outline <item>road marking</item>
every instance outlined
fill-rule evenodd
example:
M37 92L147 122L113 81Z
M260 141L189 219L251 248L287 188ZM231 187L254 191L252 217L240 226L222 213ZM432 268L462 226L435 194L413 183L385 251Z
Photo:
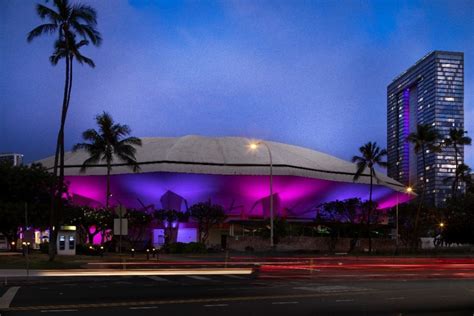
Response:
M169 282L169 280L165 278L156 276L145 276L146 278L156 281L165 282Z
M39 311L42 313L55 312L76 312L79 310L75 309L58 309L54 310L43 310Z
M207 277L200 276L188 275L190 276L186 276L186 277L198 280L204 280L208 281L211 280L211 279Z
M129 307L130 310L143 310L152 309L156 309L159 307L155 306L145 306L141 307Z
M234 275L223 275L230 278L239 279L245 279L245 278L240 276Z
M404 297L392 297L390 298L385 299L387 300L403 300L406 298Z
M336 300L336 302L351 302L355 300L352 299L344 299L340 300Z
M229 305L227 304L206 304L208 305L204 305L204 307L224 307Z
M298 290L311 291L324 293L345 292L355 292L366 291L369 289L363 288L354 287L346 286L340 286L337 285L333 286L316 286L308 287L310 286L298 287L294 287L292 288Z
M16 287L11 287L4 293L2 297L0 297L0 309L9 308L11 303L18 291L20 287L18 286L14 286Z
M295 301L292 301L288 302L272 302L273 305L277 305L290 304L296 304L300 303Z

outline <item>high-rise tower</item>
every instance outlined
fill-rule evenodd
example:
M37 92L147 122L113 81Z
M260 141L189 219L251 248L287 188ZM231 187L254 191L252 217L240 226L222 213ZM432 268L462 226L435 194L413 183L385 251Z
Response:
M448 135L451 128L464 129L464 54L460 52L434 51L425 56L391 82L387 89L387 125L388 175L406 185L419 188L423 181L423 164L421 152L416 155L412 144L406 141L407 136L416 130L417 124L427 124L435 128L443 139ZM427 171L426 200L436 205L442 204L450 194L452 183L445 179L454 176L455 171L454 148L443 147L441 152L437 153L426 151L426 157ZM459 163L464 162L464 152L462 148Z

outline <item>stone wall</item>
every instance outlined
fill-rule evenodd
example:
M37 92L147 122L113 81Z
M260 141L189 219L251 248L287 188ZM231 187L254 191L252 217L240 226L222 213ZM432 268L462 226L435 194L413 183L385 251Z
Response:
M338 238L333 250L331 250L331 239L327 237L302 237L286 237L279 240L275 247L276 251L286 252L299 251L312 251L327 252L331 251L338 252L347 252L350 248L350 238ZM240 236L230 237L229 235L227 242L227 247L229 250L240 251L252 250L256 252L267 251L270 249L269 240L261 237L253 236ZM395 249L395 240L387 239L372 239L372 250L387 251ZM364 251L364 249L368 249L368 239L359 239L356 246L355 250L360 251Z

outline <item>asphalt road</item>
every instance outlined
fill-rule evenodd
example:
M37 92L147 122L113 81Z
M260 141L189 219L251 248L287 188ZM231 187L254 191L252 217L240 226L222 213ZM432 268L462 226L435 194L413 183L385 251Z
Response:
M90 315L238 315L409 315L474 315L474 279L466 278L457 279L443 278L439 279L427 278L416 279L400 277L387 279L335 278L323 278L314 273L301 278L283 274L279 277L275 274L262 273L256 276L227 275L213 276L162 276L87 277L35 279L28 282L13 283L2 288L3 295L0 299L0 304L4 309L1 315L43 315L47 314ZM13 297L5 299L5 295L14 293Z

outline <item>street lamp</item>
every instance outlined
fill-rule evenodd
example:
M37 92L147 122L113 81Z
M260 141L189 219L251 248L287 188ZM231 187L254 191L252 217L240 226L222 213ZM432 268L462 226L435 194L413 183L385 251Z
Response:
M398 252L399 242L399 202L399 193L397 190L396 199L397 197L396 204L396 244L397 250ZM405 188L405 192L409 194L413 192L413 190L411 186L409 186Z
M274 244L274 221L273 200L273 166L272 153L267 143L263 141L257 141L259 142L254 142L250 143L249 148L252 150L257 150L260 145L261 145L265 146L268 152L269 159L270 165L270 245L273 250Z

